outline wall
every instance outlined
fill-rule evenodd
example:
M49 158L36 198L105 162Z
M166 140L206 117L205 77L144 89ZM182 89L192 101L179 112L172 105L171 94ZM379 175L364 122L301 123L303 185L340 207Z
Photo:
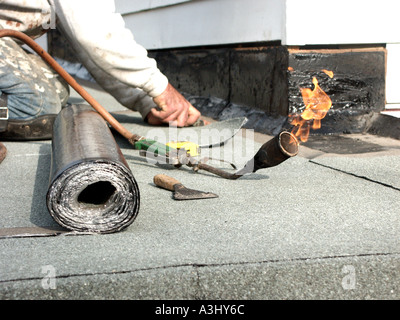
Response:
M398 17L398 1L394 0L324 0L320 1L306 0L286 0L286 30L283 43L288 45L333 44L358 44L381 43L389 43L400 42L400 36L398 32L400 29L400 23Z
M116 9L123 14L127 27L132 30L137 41L148 49L160 49L210 45L216 45L281 40L284 30L284 0L197 0L185 1L169 0L169 4L176 3L173 5L155 6L152 0L153 6L146 8L144 3L139 6L138 1L116 0Z
M343 45L366 44L381 44L386 45L387 55L386 96L386 109L400 108L400 95L398 75L400 74L400 20L398 14L398 1L392 0L336 0L332 1L294 0L286 0L286 31L282 42L287 45L324 45L339 44Z
M149 49L160 49L232 43L242 43L258 41L270 41L281 40L283 45L338 44L400 43L400 22L398 18L398 0L323 0L319 1L311 0L160 0L116 0L116 8L118 12L122 13L128 27L133 31L139 42Z
M127 27L132 30L137 41L150 50L199 46L249 43L258 42L281 41L282 45L293 46L316 45L355 45L380 44L387 45L387 63L386 96L388 106L400 106L400 91L398 87L397 75L400 71L400 19L398 19L398 0L324 0L320 1L310 0L136 0L116 0L117 11L123 14Z

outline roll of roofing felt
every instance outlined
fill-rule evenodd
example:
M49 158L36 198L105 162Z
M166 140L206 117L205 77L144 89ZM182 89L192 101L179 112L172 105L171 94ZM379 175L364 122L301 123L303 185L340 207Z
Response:
M55 121L53 130L52 151L52 162L49 188L47 194L47 207L54 220L62 226L74 231L79 231L101 233L110 233L119 231L125 228L134 221L139 211L140 197L138 185L112 134L103 118L89 106L83 105L73 105L65 108L60 112Z
M7 150L5 146L0 142L0 164L3 161L6 156L7 152Z

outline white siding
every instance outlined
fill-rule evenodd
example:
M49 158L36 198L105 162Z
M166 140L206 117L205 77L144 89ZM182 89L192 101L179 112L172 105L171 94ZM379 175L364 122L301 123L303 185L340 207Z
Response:
M186 2L192 1L194 0L115 0L116 7L116 11L124 15L131 13L136 13L142 11L150 10L163 7L174 5Z
M400 42L400 21L398 12L399 8L399 2L395 0L322 0L317 1L313 0L286 0L286 36L284 43L289 45L326 44L354 44L387 43Z
M281 40L284 45L337 44L400 43L400 20L398 16L398 1L392 0L240 0L116 0L117 11L122 13L127 25L133 32L138 41L149 49L154 49L248 42Z
M395 44L387 44L387 65L386 88L386 100L390 108L390 104L398 104L392 107L400 108L400 83L399 79L400 71L400 44L399 43Z
M134 34L137 41L148 49L158 49L195 46L254 42L259 41L270 41L281 40L284 27L284 0L210 0L178 1L169 0L169 3L180 3L173 6L154 7L150 10L145 10L146 5L142 4L141 9L135 4L130 11L127 7L129 1L117 0L117 11L131 12L123 15L127 26Z

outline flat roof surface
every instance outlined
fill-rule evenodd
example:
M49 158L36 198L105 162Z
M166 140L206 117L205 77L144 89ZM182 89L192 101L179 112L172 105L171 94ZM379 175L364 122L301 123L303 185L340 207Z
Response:
M299 154L275 167L261 170L237 180L227 180L206 172L195 173L188 167L177 168L149 163L126 143L117 137L121 149L140 188L140 209L137 219L125 230L114 234L96 235L63 233L58 235L0 238L0 299L400 299L400 141L369 135L346 135L355 145L346 152L339 152L342 140L326 142L323 149L314 136L309 144L301 145ZM1 220L0 230L31 227L57 228L47 209L45 199L49 180L51 156L51 141L4 142L9 152L0 167ZM224 145L211 151L235 162L240 167L271 137L242 130ZM153 185L153 176L164 173L179 180L189 188L216 193L219 198L193 201L174 201L171 193ZM87 87L90 93L110 111L126 110L101 90ZM80 99L73 92L71 102L78 103ZM234 155L238 150L243 152L242 156ZM368 144L380 147L367 149Z

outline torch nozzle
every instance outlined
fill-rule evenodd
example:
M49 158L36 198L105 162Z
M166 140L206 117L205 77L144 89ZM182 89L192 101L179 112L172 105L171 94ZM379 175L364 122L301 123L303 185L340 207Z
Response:
M277 165L289 158L297 155L299 143L295 136L287 131L283 131L272 139L262 145L252 160L247 163L254 161L254 167L253 172L258 170L264 168L272 167Z
M291 132L283 131L271 139L263 144L253 158L246 163L244 167L235 173L229 173L221 169L215 168L209 165L202 163L195 164L195 170L203 169L227 179L237 179L248 173L253 173L260 169L276 166L289 158L297 155L299 144L297 139Z

